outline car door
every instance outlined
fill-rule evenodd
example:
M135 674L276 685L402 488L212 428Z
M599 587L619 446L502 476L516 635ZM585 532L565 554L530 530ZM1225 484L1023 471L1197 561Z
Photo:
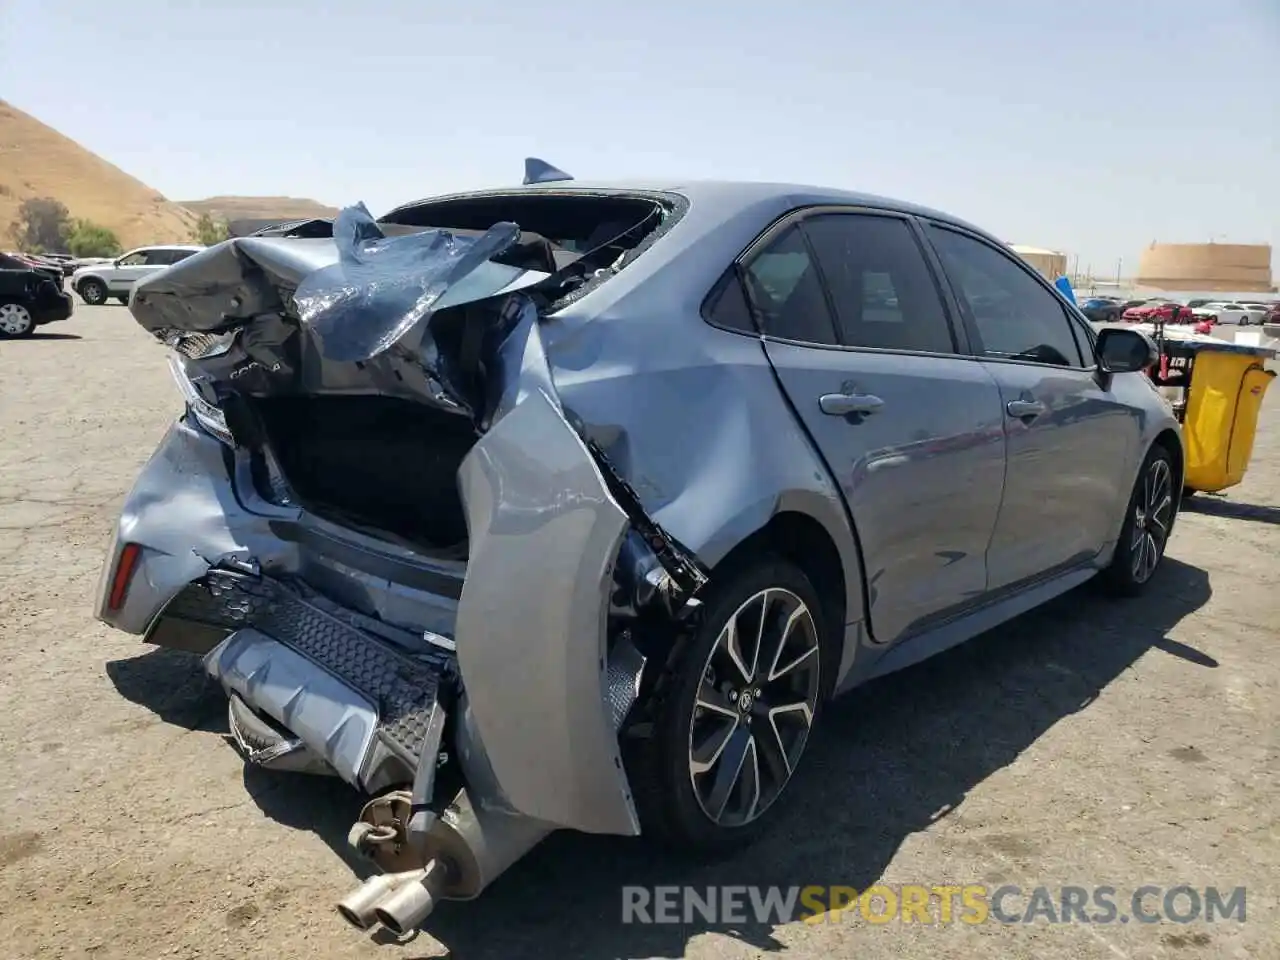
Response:
M785 393L842 490L858 534L868 586L870 631L879 644L898 640L982 596L986 588L985 552L998 514L1005 471L999 389L981 363L960 356L953 326L911 219L880 211L813 211L777 226L748 252L741 271L763 332L765 349Z
M1138 442L1138 424L1095 367L1092 335L1050 286L994 242L958 228L934 223L926 228L959 304L972 345L999 386L1004 409L1007 461L1003 500L987 557L990 588L1000 589L1087 561L1117 535L1124 507L1131 492L1134 451Z
M150 259L154 252L145 248L129 252L117 260L111 268L104 270L103 277L111 294L128 293L137 281L155 269Z

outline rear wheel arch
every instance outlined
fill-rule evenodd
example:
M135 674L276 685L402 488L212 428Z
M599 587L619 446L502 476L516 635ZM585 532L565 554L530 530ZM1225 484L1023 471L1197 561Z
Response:
M854 555L854 569L849 569L833 536L825 524L810 514L796 510L785 510L774 514L765 524L740 541L715 563L710 572L711 581L733 575L764 556L771 555L789 561L801 570L810 581L823 604L823 617L829 636L837 648L831 651L834 664L844 663L845 628L852 607L855 612L861 609L861 567ZM849 587L851 573L859 588L850 604Z

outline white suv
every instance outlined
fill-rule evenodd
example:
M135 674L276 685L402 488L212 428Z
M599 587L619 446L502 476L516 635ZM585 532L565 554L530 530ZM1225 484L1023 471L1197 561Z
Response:
M205 247L190 245L158 245L133 249L118 258L81 267L71 275L71 287L87 304L98 305L106 302L110 296L126 304L134 284L142 278L183 260Z

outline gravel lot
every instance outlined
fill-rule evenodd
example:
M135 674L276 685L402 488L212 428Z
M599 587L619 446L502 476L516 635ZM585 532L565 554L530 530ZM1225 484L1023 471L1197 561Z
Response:
M780 828L747 855L695 869L658 861L637 842L566 835L551 838L473 904L444 904L420 937L404 945L354 933L330 907L353 883L341 846L359 799L336 782L247 772L225 736L224 701L189 657L149 648L90 619L102 549L123 494L179 406L162 354L121 307L79 307L74 319L30 340L0 342L0 692L0 812L0 956L11 958L293 957L747 957L785 951L793 957L1057 958L1280 957L1276 867L1280 862L1280 660L1280 387L1272 389L1248 480L1223 498L1197 497L1182 516L1166 564L1148 597L1124 604L1105 601L1086 588L943 657L870 686L832 709ZM841 884L861 889L875 883L1115 886L1122 895L1141 885L1247 887L1247 922L1049 925L794 924L727 928L622 925L620 887L625 884Z

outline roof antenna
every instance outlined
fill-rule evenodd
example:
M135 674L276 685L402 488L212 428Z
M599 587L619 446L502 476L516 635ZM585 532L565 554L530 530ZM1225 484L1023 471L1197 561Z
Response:
M527 185L541 183L574 180L571 175L538 158L528 157L525 161L525 172L523 184Z

